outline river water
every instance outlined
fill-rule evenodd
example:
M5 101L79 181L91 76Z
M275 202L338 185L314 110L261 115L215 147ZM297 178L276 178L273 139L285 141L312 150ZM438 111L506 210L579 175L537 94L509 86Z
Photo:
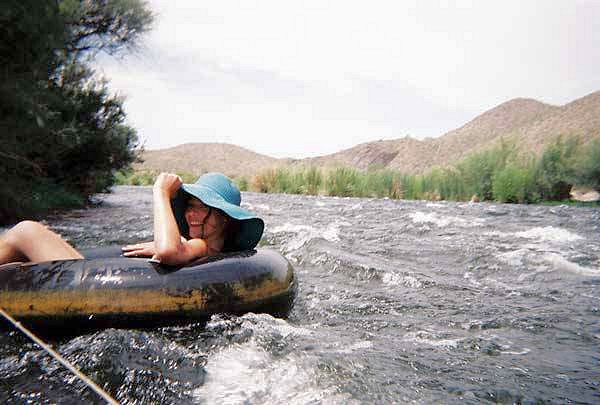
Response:
M283 320L262 314L213 317L208 323L141 331L111 329L54 342L57 349L122 403L317 404L408 403L600 403L600 210L596 208L431 202L243 193L243 205L263 216L267 225L261 245L282 252L294 266L299 280L299 294L289 319ZM4 403L73 403L101 401L78 380L17 332L4 333L0 339L0 401ZM151 188L117 186L112 194L100 196L101 205L47 220L47 224L81 248L151 239L152 235Z

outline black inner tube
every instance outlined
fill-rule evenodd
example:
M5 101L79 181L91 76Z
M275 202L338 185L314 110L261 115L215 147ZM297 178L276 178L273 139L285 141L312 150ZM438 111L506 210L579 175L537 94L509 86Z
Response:
M202 321L217 313L242 314L248 312L262 312L285 318L291 310L296 295L297 283L292 267L286 259L277 252L265 249L219 255L204 258L184 266L170 267L150 262L144 258L122 258L120 245L83 250L85 259L47 262L4 269L0 274L0 305L29 327L47 332L74 329L93 329L111 327L132 328L162 326Z

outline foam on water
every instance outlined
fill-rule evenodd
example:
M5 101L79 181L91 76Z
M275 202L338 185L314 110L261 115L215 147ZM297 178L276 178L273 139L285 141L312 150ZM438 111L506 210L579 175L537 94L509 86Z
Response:
M480 287L481 285L481 284L474 276L473 272L468 271L464 273L463 278L469 282L472 285L476 287Z
M426 207L433 208L441 208L445 207L445 205L441 203L434 203L430 202L426 204Z
M252 204L245 202L241 202L241 207L245 208L251 211L268 211L271 209L269 205L265 204L260 204L258 203Z
M419 224L428 223L434 224L439 227L446 227L450 225L460 226L467 227L474 227L483 225L484 220L480 218L477 218L469 220L454 216L444 216L438 215L434 213L428 213L417 211L408 215L415 224Z
M538 266L536 270L529 272L520 273L517 279L518 282L522 282L528 279L532 279L538 275L545 273L548 273L550 270L545 266Z
M525 256L529 253L529 249L517 249L517 250L501 253L496 255L496 258L507 264L511 266L521 266L524 264L524 260Z
M539 241L560 242L570 242L580 240L584 238L567 230L551 226L546 227L535 227L528 230L515 233L515 236L523 238L534 239Z
M204 385L194 390L193 395L195 399L204 403L235 404L260 403L286 403L291 404L324 403L340 404L345 403L350 399L346 395L337 394L335 387L323 386L316 367L316 358L301 353L291 353L282 358L276 358L253 341L245 343L231 345L210 356L205 367L207 373Z
M290 403L294 404L317 403L343 403L349 399L336 393L334 388L323 384L316 364L318 357L298 350L292 352L283 357L269 351L270 348L289 344L299 337L305 338L314 335L313 331L304 327L293 326L284 320L275 318L269 315L249 313L239 318L240 324L216 316L207 324L207 329L229 329L233 326L240 329L237 333L250 336L249 340L239 343L231 344L210 355L205 366L206 374L205 383L193 392L194 399L205 403L234 404L257 403ZM357 342L355 350L369 346L363 342ZM278 345L273 346L272 340L280 341Z
M285 254L299 249L313 239L322 238L330 242L336 242L340 241L339 233L342 226L349 226L350 224L346 222L334 222L329 224L324 228L319 228L307 225L302 225L287 223L272 229L271 232L275 234L280 233L292 233L296 235L289 240L285 245Z
M581 266L581 265L569 261L560 255L555 253L549 253L544 256L545 260L555 269L559 271L563 271L577 274L587 276L600 276L600 269L598 268L595 269Z
M368 349L373 347L373 343L370 341L359 341L339 351L341 353L351 353L357 351Z
M408 287L417 289L422 287L423 283L417 278L413 276L409 275L402 275L391 272L385 272L382 277L382 281L385 285L392 286L397 286L402 285Z
M481 280L483 284L485 284L487 288L491 288L507 290L511 290L515 288L515 286L505 283L504 282L492 277L486 277Z
M457 348L459 343L462 339L449 339L439 338L434 334L430 332L421 330L423 331L411 332L405 333L403 340L407 342L412 342L421 345L426 345L438 347L452 348L453 349Z
M528 354L531 350L532 349L524 348L522 350L516 351L501 351L502 354L513 355L523 355Z
M267 328L269 332L275 332L280 336L284 338L291 336L308 336L314 333L309 329L292 325L285 320L277 318L267 314L260 314L248 313L241 317L243 321L243 327L260 332L264 332Z

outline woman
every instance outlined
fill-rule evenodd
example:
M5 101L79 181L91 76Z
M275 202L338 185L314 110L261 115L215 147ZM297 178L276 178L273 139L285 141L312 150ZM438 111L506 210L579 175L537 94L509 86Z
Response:
M252 249L256 246L262 236L264 225L262 220L249 211L240 207L241 195L239 190L228 177L220 173L208 173L202 176L193 184L183 184L179 176L167 173L161 173L156 180L153 189L154 241L125 246L122 250L125 257L149 257L168 265L181 265L201 257L229 251L240 251ZM32 221L23 221L0 237L0 264L16 261L31 261L36 262L71 259L84 259L83 255L71 246L57 234L39 223Z

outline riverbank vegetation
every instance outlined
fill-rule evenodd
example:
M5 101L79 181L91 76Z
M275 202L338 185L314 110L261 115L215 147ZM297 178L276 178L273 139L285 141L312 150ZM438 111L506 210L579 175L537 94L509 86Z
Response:
M466 201L472 200L523 203L535 203L549 201L562 201L568 199L571 188L575 185L584 189L600 189L600 140L591 141L582 147L577 137L559 137L547 146L539 157L520 149L510 142L502 142L495 148L469 156L451 168L435 168L423 174L409 174L385 168L375 168L365 171L344 167L325 169L314 167L282 167L265 170L251 177L239 177L234 179L241 189L266 193L285 193L294 194L405 199ZM118 173L117 184L152 185L156 174L149 172ZM196 175L180 173L186 182L194 182Z
M136 159L137 136L134 129L126 125L122 99L110 94L106 81L96 76L90 64L100 51L113 55L135 47L141 35L150 27L153 17L145 2L138 0L112 0L90 1L64 0L41 2L34 0L9 0L0 10L0 130L2 137L0 157L0 224L44 213L56 208L80 206L93 194L107 189L114 182L113 171L126 167Z

